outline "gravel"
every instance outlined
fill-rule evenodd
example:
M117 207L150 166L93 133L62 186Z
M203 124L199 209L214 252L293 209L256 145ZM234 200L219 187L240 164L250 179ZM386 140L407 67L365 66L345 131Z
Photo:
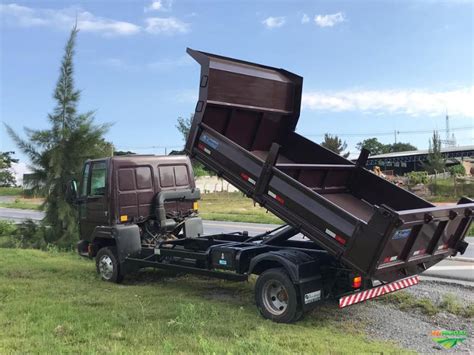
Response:
M430 353L453 352L470 353L474 346L474 329L472 319L466 318L449 313L441 312L433 316L426 315L417 310L410 310L402 311L393 304L376 301L370 301L365 303L352 306L341 311L345 320L357 320L364 324L369 338L391 341L406 349L413 350L420 353ZM466 305L474 300L474 287L431 281L422 281L419 285L409 288L404 292L408 292L417 298L428 298L435 304L439 304L445 294L453 294L461 304ZM467 339L462 343L449 350L442 347L432 340L431 334L432 330L462 330L467 331Z

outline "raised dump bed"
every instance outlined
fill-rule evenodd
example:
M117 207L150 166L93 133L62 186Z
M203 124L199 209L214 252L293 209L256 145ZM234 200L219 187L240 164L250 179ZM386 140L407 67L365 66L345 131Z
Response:
M303 78L287 71L188 49L188 53L201 65L200 91L190 134L186 146L188 153L234 185L251 198L266 208L346 264L368 277L385 281L390 281L417 274L448 256L464 251L467 245L463 240L471 222L474 202L466 197L453 206L438 207L377 176L364 168L369 153L363 150L356 164L295 133L300 111Z

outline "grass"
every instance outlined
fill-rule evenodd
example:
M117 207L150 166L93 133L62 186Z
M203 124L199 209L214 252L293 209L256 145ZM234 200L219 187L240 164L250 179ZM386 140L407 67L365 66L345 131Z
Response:
M429 298L417 298L408 292L400 291L382 297L378 299L383 302L392 303L398 306L402 310L407 311L414 310L418 310L422 313L432 316L441 312L445 312L468 318L474 318L474 303L469 303L463 306L460 302L453 294L445 294L442 301L438 304L433 303Z
M0 196L21 196L23 193L23 188L19 187L0 187Z
M474 318L474 302L466 305L462 305L458 299L452 294L445 294L442 301L439 306L444 310L450 313L468 318Z
M248 222L272 224L280 224L284 223L280 219L269 212L265 209L254 204L252 200L244 196L240 193L213 193L211 194L203 194L199 206L199 213L203 219L223 221Z
M349 322L336 321L340 316L336 305L324 308L310 315L300 322L292 325L277 324L262 318L253 304L252 283L234 283L218 280L186 276L170 277L160 272L142 272L127 280L125 286L100 281L96 275L93 262L71 254L15 249L0 249L0 328L2 332L0 339L0 353L64 353L77 352L100 353L106 352L123 353L310 353L397 353L402 350L389 343L368 340L360 331L360 325Z
M474 196L474 183L466 183L456 182L456 186L452 177L447 179L438 179L433 181L428 184L428 186L432 194L428 199L433 202L456 202L463 196Z
M7 208L25 209L32 210L41 210L42 202L43 204L43 199L39 198L17 198L12 202L0 202L0 207Z

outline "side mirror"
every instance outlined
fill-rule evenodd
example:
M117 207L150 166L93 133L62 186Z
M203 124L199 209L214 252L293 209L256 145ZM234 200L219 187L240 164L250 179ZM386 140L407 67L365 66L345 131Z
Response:
M71 204L75 204L78 196L77 184L76 180L73 179L68 182L66 192L66 201Z

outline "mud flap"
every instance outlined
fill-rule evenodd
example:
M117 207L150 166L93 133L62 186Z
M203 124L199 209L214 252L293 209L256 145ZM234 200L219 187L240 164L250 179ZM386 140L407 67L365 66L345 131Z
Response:
M299 287L300 301L303 311L308 311L316 307L324 298L324 293L322 285L322 280L319 274L315 277L306 279L299 283Z
M116 242L118 257L120 263L123 263L128 256L134 256L140 253L141 249L141 242L139 229L138 225L134 224L128 225L116 225L113 229L113 236Z

